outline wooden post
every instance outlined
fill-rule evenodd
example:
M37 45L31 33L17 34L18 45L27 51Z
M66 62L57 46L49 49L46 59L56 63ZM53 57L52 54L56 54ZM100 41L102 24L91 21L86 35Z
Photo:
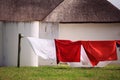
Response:
M17 66L19 69L20 65L20 58L21 46L21 39L22 37L20 33L18 36L18 59Z

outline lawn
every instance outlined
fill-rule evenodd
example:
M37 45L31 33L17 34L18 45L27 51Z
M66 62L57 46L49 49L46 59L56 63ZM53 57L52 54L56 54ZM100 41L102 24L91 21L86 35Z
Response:
M0 67L0 80L120 80L120 63L118 66L118 64L116 65L109 65L103 68L73 68L66 66L48 66L32 67L19 67L21 68L13 67Z

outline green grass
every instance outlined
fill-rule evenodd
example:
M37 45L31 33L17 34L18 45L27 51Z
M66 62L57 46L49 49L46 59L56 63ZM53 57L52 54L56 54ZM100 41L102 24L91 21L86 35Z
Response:
M48 66L32 67L19 67L21 68L13 67L0 67L0 80L120 80L120 65L109 65L103 68L73 68L66 66Z

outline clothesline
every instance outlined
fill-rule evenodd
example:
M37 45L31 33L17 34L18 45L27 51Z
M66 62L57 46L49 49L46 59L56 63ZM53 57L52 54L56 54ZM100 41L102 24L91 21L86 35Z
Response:
M40 38L33 38L33 37L29 37L19 34L19 40L18 41L19 43L18 43L18 65L17 65L19 67L20 66L20 51L21 51L21 46L20 43L21 43L21 40L22 38L26 38L28 40L31 45L31 46L33 49L36 55L40 56L45 59L46 56L46 59L50 59L55 62L57 61L58 58L57 58L57 54L56 53L57 51L56 51L56 48L52 48L57 46L55 46L55 41L56 39L40 39ZM68 62L66 61L70 66L79 66L79 67L93 67L93 66L95 67L95 66L98 66L98 67L104 67L105 65L109 64L111 61L98 61L98 63L96 63L95 64L93 63L94 61L92 62L92 60L90 61L89 57L88 57L88 54L86 53L86 50L84 48L82 48L83 46L81 45L82 47L81 47L81 52L80 51L81 55L80 55L80 62L72 62L72 61L71 62ZM92 41L94 42L94 41L114 41L116 43L115 45L117 45L118 47L120 47L120 40L91 40ZM49 45L51 45L51 49L50 46L46 45L46 47L44 46L44 48L43 48L43 45L45 45L44 43L44 40L46 40L47 42L50 42ZM35 41L35 43L37 43L37 45L43 43L43 45L39 46L40 48L39 48L38 47L36 48L36 46L34 46L34 41ZM79 40L79 43L81 41L83 42L83 41L90 41L90 40ZM46 51L43 51L44 50L44 48L46 48L49 47L48 49L46 49ZM51 50L51 52L47 52L47 50ZM74 42L77 42L77 41L74 41L74 42L73 41L71 41L72 42L74 43ZM43 48L43 50L38 50L42 48ZM39 40L43 40L43 42ZM37 54L37 53L40 53L40 54ZM87 64L87 65L84 65L84 64ZM45 55L44 53L46 53ZM36 53L36 52L38 52ZM43 54L41 55L41 54ZM55 55L53 56L53 55ZM85 57L85 56L87 56ZM32 40L33 39L33 40ZM70 40L69 40L70 41ZM37 42L36 42L37 41ZM52 42L52 43L51 43ZM60 60L61 61L61 60Z
M98 62L117 60L116 45L116 40L104 41L79 41L73 42L69 40L65 40L51 39L43 39L28 37L26 37L29 41L32 46L33 49L35 53L45 59L51 59L57 61L57 63L61 62L59 61L72 63L75 62L79 62L80 64L82 58L81 58L82 53L81 52L81 47L83 44L83 47L87 56L88 57L90 62L93 65L91 66L95 66L100 63ZM85 61L85 59L83 58L83 61ZM83 56L82 56L83 57L85 57Z

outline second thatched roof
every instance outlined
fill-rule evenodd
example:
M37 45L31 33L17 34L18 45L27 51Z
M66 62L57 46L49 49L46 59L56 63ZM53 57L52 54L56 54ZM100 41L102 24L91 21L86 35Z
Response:
M120 10L119 10L109 2L106 0L0 0L0 21L36 21L53 22L79 22L77 23L85 22L83 23L92 22L92 23L99 22L120 22Z
M44 21L53 22L120 22L120 10L119 10L114 6L106 0L64 0L61 4L52 11L44 20Z

